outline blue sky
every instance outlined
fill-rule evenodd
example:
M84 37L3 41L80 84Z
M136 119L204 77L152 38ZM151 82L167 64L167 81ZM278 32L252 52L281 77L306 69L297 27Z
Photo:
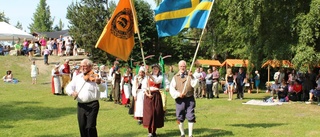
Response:
M5 0L0 0L0 12L4 12L6 16L6 17L10 18L9 23L14 26L16 25L18 21L21 23L24 31L29 32L28 26L32 23L32 19L40 0L9 0L11 1ZM81 1L79 0L46 0L47 4L50 8L51 16L55 18L53 25L53 27L57 24L58 24L59 20L61 19L64 24L64 29L66 29L69 24L67 19L66 18L67 8L72 2ZM147 1L151 6L153 10L156 7L154 1L155 0L144 0ZM117 0L113 0L117 2L119 1Z

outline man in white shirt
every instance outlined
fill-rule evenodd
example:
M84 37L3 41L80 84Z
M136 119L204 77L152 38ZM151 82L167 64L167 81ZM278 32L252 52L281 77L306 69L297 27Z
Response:
M106 87L102 84L101 83L101 79L97 77L94 79L90 79L93 77L88 77L88 76L92 70L93 62L87 59L83 59L81 62L80 68L81 66L82 73L78 75L67 85L66 90L67 94L72 97L78 101L77 109L78 121L80 132L81 137L86 137L88 136L93 137L98 137L97 132L96 125L97 117L99 110L99 103L100 93L98 92L104 91Z
M201 80L202 82L203 76L203 75L200 70L200 67L198 67L193 75L194 78L198 79L200 85ZM202 88L203 87L199 86L198 87L194 89L194 94L195 98L197 98L201 97L201 94Z
M175 75L174 76L170 84L170 92L171 96L175 99L176 105L176 113L177 121L179 125L179 129L181 134L181 137L185 136L183 123L186 118L188 121L188 125L189 137L191 136L192 137L193 128L193 124L194 124L196 120L195 113L195 108L196 104L193 90L198 86L199 86L199 81L192 74L192 72L187 73L186 70L186 62L183 60L181 60L178 65L179 65L179 73Z
M119 62L117 60L115 61L114 62L113 68L112 66L109 70L108 79L108 81L110 81L112 85L112 88L110 89L112 89L109 95L109 101L113 101L113 97L111 96L114 96L114 87L113 89L114 85L114 82L115 78L113 74L117 71L115 71L117 67L117 70L119 66Z

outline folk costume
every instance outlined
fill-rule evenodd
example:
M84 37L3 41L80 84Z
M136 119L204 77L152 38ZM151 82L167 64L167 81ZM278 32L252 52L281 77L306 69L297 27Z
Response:
M55 66L54 70L53 68L51 73L52 77L52 85L51 83L52 87L52 94L57 95L62 94L61 88L60 75L61 77L59 70L59 65L55 65Z
M129 74L124 74L124 75L121 80L121 95L122 105L126 105L130 104L130 99L132 87L132 76Z
M183 122L187 117L188 123L189 136L192 136L193 126L194 123L196 122L195 111L196 104L194 94L194 89L198 87L199 81L195 77L187 76L186 72L183 73L179 73L174 76L170 84L170 92L171 96L175 99L176 105L176 114L177 120L181 134L182 135L184 136L184 127ZM183 91L185 85L185 89L184 94L185 92L185 97L180 98Z
M119 63L118 61L114 61L114 65L109 69L109 73L107 78L108 78L109 81L111 81L112 89L111 87L111 92L109 94L109 101L113 101L113 96L114 98L115 91L113 87L116 85L114 85L114 81L115 77L114 79L114 73L117 72L115 71L119 69Z
M113 82L112 80L113 85L114 97L114 103L117 104L121 104L120 91L120 89L121 75L119 71L120 70L116 70L114 74L113 72Z
M105 72L105 67L103 64L101 67L100 65L99 77L103 80L103 84L106 86L106 90L102 92L100 92L100 98L108 98L108 75L106 71Z
M64 94L64 90L68 83L69 83L71 78L70 77L70 73L71 71L69 63L69 60L66 60L64 64L60 67L60 72L62 76L62 94Z
M153 78L149 77L147 77L147 83L142 83L145 90L149 92L150 93L152 97L150 97L145 94L144 97L143 116L143 126L148 129L149 135L156 136L156 129L158 128L162 128L164 125L164 114L162 100L160 92L160 88L163 78L159 71L158 74L152 74ZM157 67L160 71L160 66L155 65L151 68Z
M134 104L134 118L138 120L138 124L142 124L143 113L144 93L145 92L142 87L142 83L147 83L146 82L146 77L144 75L144 67L140 67L139 74L135 76L133 80L132 95L134 98L135 103ZM143 73L143 76L140 75L140 73ZM143 85L146 86L145 84Z

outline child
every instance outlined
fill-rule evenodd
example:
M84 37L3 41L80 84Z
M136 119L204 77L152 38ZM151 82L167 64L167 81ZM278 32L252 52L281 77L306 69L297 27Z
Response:
M31 72L32 84L36 84L37 82L36 83L37 79L36 78L39 73L39 69L38 68L35 64L35 62L33 59L31 67Z

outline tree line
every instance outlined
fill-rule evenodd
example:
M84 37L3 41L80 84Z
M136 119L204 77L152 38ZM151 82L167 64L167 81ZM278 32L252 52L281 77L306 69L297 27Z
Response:
M295 68L305 71L309 68L319 65L320 55L319 53L320 49L320 0L278 0L274 1L266 0L252 0L248 1L236 0L215 0L205 31L201 44L197 58L224 60L230 58L248 59L255 66L259 69L262 63L270 59L289 60L295 65ZM68 6L66 16L70 23L69 32L78 43L84 48L91 53L91 57L98 62L103 63L108 63L114 61L114 57L94 47L103 29L107 22L111 17L116 5L115 1L103 0L82 0L74 2ZM191 62L201 33L200 29L186 29L177 36L158 38L154 18L154 13L149 4L142 0L133 0L136 8L141 38L145 55L155 55L155 57L147 60L150 63L156 63L160 54L165 55L172 55L172 58L165 60L170 63L175 63L182 59ZM33 23L29 27L35 30L40 30L44 25L50 32L52 29L52 19L45 0L41 0L34 16ZM136 44L132 52L131 57L134 61L142 61L139 43L136 37ZM0 21L4 19L9 20L2 14L0 14ZM154 0L158 5L161 0Z

